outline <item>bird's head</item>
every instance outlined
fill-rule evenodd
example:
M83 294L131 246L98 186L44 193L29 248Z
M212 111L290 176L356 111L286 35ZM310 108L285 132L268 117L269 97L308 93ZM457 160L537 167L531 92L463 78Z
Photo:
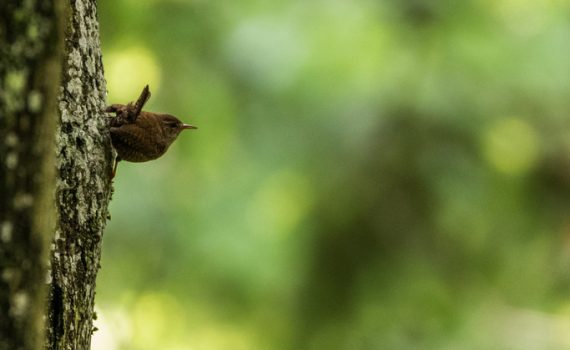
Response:
M189 124L185 124L175 117L171 115L167 114L159 114L158 118L163 131L163 135L172 143L182 131L188 129L197 129L197 127Z

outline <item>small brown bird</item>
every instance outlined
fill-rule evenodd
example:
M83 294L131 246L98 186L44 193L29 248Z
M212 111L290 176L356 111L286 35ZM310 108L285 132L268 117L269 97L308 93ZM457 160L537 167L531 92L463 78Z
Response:
M136 102L132 102L127 105L114 104L106 108L106 112L111 113L115 113L115 117L110 121L110 131L112 143L117 153L117 157L113 168L112 177L115 176L117 166L119 161L123 160L133 162L144 162L156 159L163 155L184 129L197 129L196 126L185 124L175 117L168 114L162 114L142 111L142 108L150 97L150 92L147 84Z

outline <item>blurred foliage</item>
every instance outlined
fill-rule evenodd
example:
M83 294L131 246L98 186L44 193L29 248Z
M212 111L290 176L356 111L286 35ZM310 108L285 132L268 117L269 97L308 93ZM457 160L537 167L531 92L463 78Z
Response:
M164 157L145 164L120 163L98 285L99 330L95 335L93 349L237 350L246 349L570 349L570 68L570 2L566 0L399 0L311 1L101 0L99 18L110 104L133 101L147 82L153 94L147 110L166 111L200 128L183 134Z

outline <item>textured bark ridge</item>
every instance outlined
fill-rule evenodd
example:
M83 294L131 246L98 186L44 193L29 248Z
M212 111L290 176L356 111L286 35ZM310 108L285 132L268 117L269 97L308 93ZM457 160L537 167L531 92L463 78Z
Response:
M43 320L45 301L45 279L48 245L53 236L54 216L53 194L55 186L54 167L54 139L57 116L56 103L60 77L62 30L63 17L59 0L31 0L27 1L0 1L0 350L25 350L40 349L43 345Z
M64 63L59 103L61 121L57 142L57 176L56 202L58 213L54 244L52 248L51 273L47 326L47 348L55 350L78 349L89 349L93 330L95 283L99 267L102 235L108 215L107 209L111 194L110 178L112 159L112 150L106 117L104 113L105 84L103 73L95 0L71 0L68 7Z

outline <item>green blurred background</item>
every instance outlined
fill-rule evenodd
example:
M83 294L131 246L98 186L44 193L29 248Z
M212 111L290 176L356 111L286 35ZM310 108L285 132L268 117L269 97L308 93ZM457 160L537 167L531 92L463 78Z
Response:
M133 101L148 82L153 95L146 109L168 112L200 128L183 134L162 159L144 164L120 163L98 281L95 350L152 350L455 349L570 349L570 0L438 0L330 1L100 0L99 13L109 104Z

